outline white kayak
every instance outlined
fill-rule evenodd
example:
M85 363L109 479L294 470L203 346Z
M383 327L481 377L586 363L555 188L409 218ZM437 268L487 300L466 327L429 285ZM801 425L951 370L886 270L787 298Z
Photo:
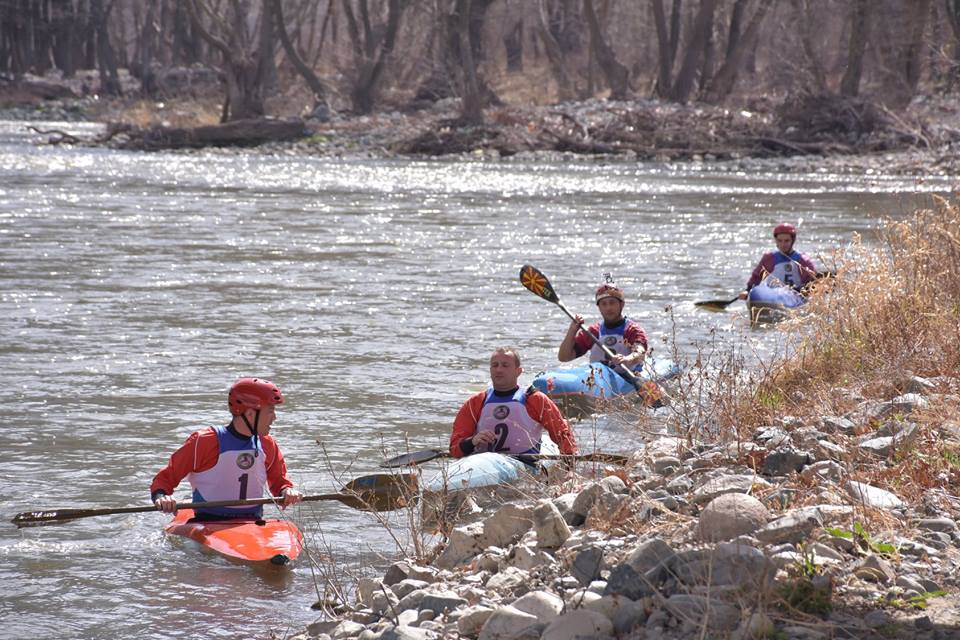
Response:
M454 459L437 472L426 477L422 482L421 487L422 491L435 493L513 484L523 478L536 476L541 468L548 469L556 464L558 460L536 460L536 466L526 463L514 456L491 452L482 452ZM545 431L541 441L540 454L559 455L559 448Z

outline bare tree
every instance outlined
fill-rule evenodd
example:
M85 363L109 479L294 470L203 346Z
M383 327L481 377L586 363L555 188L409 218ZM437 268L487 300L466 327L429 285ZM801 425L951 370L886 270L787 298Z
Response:
M590 47L611 90L611 98L615 100L622 100L626 98L629 90L629 71L617 58L613 50L607 42L605 38L594 8L593 0L583 0L584 15L590 36Z
M697 69L705 52L704 48L708 40L708 32L712 29L717 0L701 0L699 8L695 19L693 32L687 43L682 63L669 94L671 100L682 103L686 103L694 87Z
M725 60L720 69L712 79L706 94L706 101L717 103L722 101L728 97L732 91L746 55L755 47L763 20L772 4L772 0L760 0L758 5L742 35L739 35L739 28L732 23L742 21L743 14L736 11L731 15L731 27ZM732 35L736 30L737 36Z
M314 95L315 108L319 106L327 106L327 91L323 84L311 68L305 63L295 47L289 36L284 19L282 4L282 0L267 0L272 12L278 34L287 57L296 70L304 79Z
M472 0L456 0L455 8L456 22L456 32L459 42L459 46L462 69L461 118L468 124L481 124L483 119L483 102L477 75L476 62L474 58L474 47L471 41L471 30L470 25Z
M869 29L868 0L852 0L850 10L850 32L847 49L847 59L846 68L841 81L840 90L841 95L852 97L858 96L863 71L864 57Z
M545 4L547 0L538 0L539 18L537 25L537 32L544 45L544 49L554 78L557 83L558 100L562 102L574 99L576 95L574 84L567 70L567 64L563 50L554 36L549 26L549 20Z
M220 70L226 82L226 94L221 117L222 122L261 117L265 114L262 69L258 59L264 49L261 40L255 41L248 29L247 17L248 3L238 0L230 0L228 4L225 19L215 14L203 0L185 0L194 30L212 47L220 53L223 63ZM201 10L210 22L209 29L201 17Z
M342 5L353 54L353 85L350 93L354 111L358 113L369 113L375 104L377 88L382 76L386 63L394 48L403 13L409 4L409 0L386 0L386 16L384 24L374 25L371 16L369 0L356 0L357 8L355 12L351 0L343 0Z

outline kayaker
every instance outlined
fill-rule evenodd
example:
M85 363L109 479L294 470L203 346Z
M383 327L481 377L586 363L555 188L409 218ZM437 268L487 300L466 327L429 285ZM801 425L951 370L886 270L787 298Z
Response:
M770 276L781 283L799 290L805 285L817 277L816 266L808 256L795 250L794 246L797 235L796 227L788 223L781 223L774 228L773 233L777 249L765 253L753 271L744 291L739 294L739 299L746 299L750 290Z
M225 426L209 427L191 434L183 445L172 454L166 467L156 475L150 487L151 499L160 511L175 512L178 504L172 494L177 486L186 476L193 488L193 502L261 498L265 485L284 507L297 503L303 497L288 477L284 458L275 440L269 434L276 417L275 406L284 402L283 394L276 385L266 380L255 378L240 378L228 392L228 407L233 419ZM248 507L228 507L212 509L195 509L197 519L210 520L229 518L262 518L262 506Z
M518 380L523 371L519 354L511 347L500 347L495 350L489 360L491 388L472 395L460 408L454 422L450 443L450 454L457 458L487 451L518 453L536 453L539 449L542 432L544 428L563 454L575 455L578 450L574 434L559 409L549 397L531 387L520 390Z
M562 362L570 361L590 352L590 362L603 362L613 367L622 366L634 371L642 366L648 347L648 341L644 330L638 323L623 316L625 297L623 291L612 282L608 276L607 281L599 285L595 292L595 300L603 320L585 329L595 336L615 354L611 359L604 352L583 330L584 318L578 314L571 322L558 351L558 359Z

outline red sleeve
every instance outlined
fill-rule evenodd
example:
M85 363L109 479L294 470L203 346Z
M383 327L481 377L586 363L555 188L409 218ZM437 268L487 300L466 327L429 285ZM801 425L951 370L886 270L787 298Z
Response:
M624 342L628 347L637 344L642 345L645 351L648 350L648 340L644 330L639 324L633 321L629 321L624 333Z
M772 262L773 256L773 252L767 252L762 257L760 261L752 272L751 276L746 285L747 290L751 289L762 281L768 274L772 272L773 267Z
M219 455L219 444L215 431L211 427L201 431L195 432L188 437L184 444L172 454L166 466L155 477L150 487L151 494L157 491L161 491L167 495L173 495L174 490L189 473L202 471L212 468L217 462Z
M815 263L805 254L801 253L799 262L801 266L800 273L801 271L801 283L805 283L813 280L817 272Z
M283 455L272 436L265 436L260 438L266 457L266 465L268 485L273 496L280 496L284 488L293 487L294 483L287 477L287 469Z
M450 440L449 453L456 458L463 457L463 452L460 447L460 442L475 435L486 392L484 391L471 396L461 407L455 419Z
M562 454L572 455L577 453L578 449L573 431L554 402L543 393L536 391L528 396L526 400L526 406L528 414L548 431L550 437L558 446Z
M586 353L592 348L594 341L582 330L580 330L575 337L574 349L577 357L581 356ZM598 338L600 329L599 323L588 326L587 330Z

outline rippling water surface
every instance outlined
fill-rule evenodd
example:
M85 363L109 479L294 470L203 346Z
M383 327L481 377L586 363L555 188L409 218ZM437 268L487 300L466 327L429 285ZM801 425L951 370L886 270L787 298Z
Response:
M857 232L869 234L883 215L899 216L950 184L876 175L733 173L708 168L590 162L576 164L339 160L233 154L142 154L39 146L22 123L0 123L0 375L5 396L0 444L0 565L2 637L222 637L284 635L315 619L313 581L305 563L283 580L269 580L164 538L158 513L105 517L19 531L7 522L14 513L35 508L145 505L150 479L190 431L226 420L225 392L235 377L252 374L277 381L288 398L274 429L296 481L309 493L334 489L332 470L346 479L375 469L383 447L444 445L458 404L486 383L485 358L500 343L519 346L528 375L550 365L568 321L557 308L527 293L516 281L520 264L533 263L549 275L567 307L589 314L592 288L608 270L627 291L629 313L656 339L676 331L682 353L719 326L728 340L755 342L760 353L776 348L777 333L746 331L742 311L708 315L691 305L697 299L733 297L764 249L775 221L802 219L800 250L826 256ZM306 529L323 538L345 568L358 570L394 547L376 520L335 503L315 503L298 514ZM626 434L611 425L606 445L627 447ZM58 124L86 135L91 127ZM675 328L663 310L673 304Z

